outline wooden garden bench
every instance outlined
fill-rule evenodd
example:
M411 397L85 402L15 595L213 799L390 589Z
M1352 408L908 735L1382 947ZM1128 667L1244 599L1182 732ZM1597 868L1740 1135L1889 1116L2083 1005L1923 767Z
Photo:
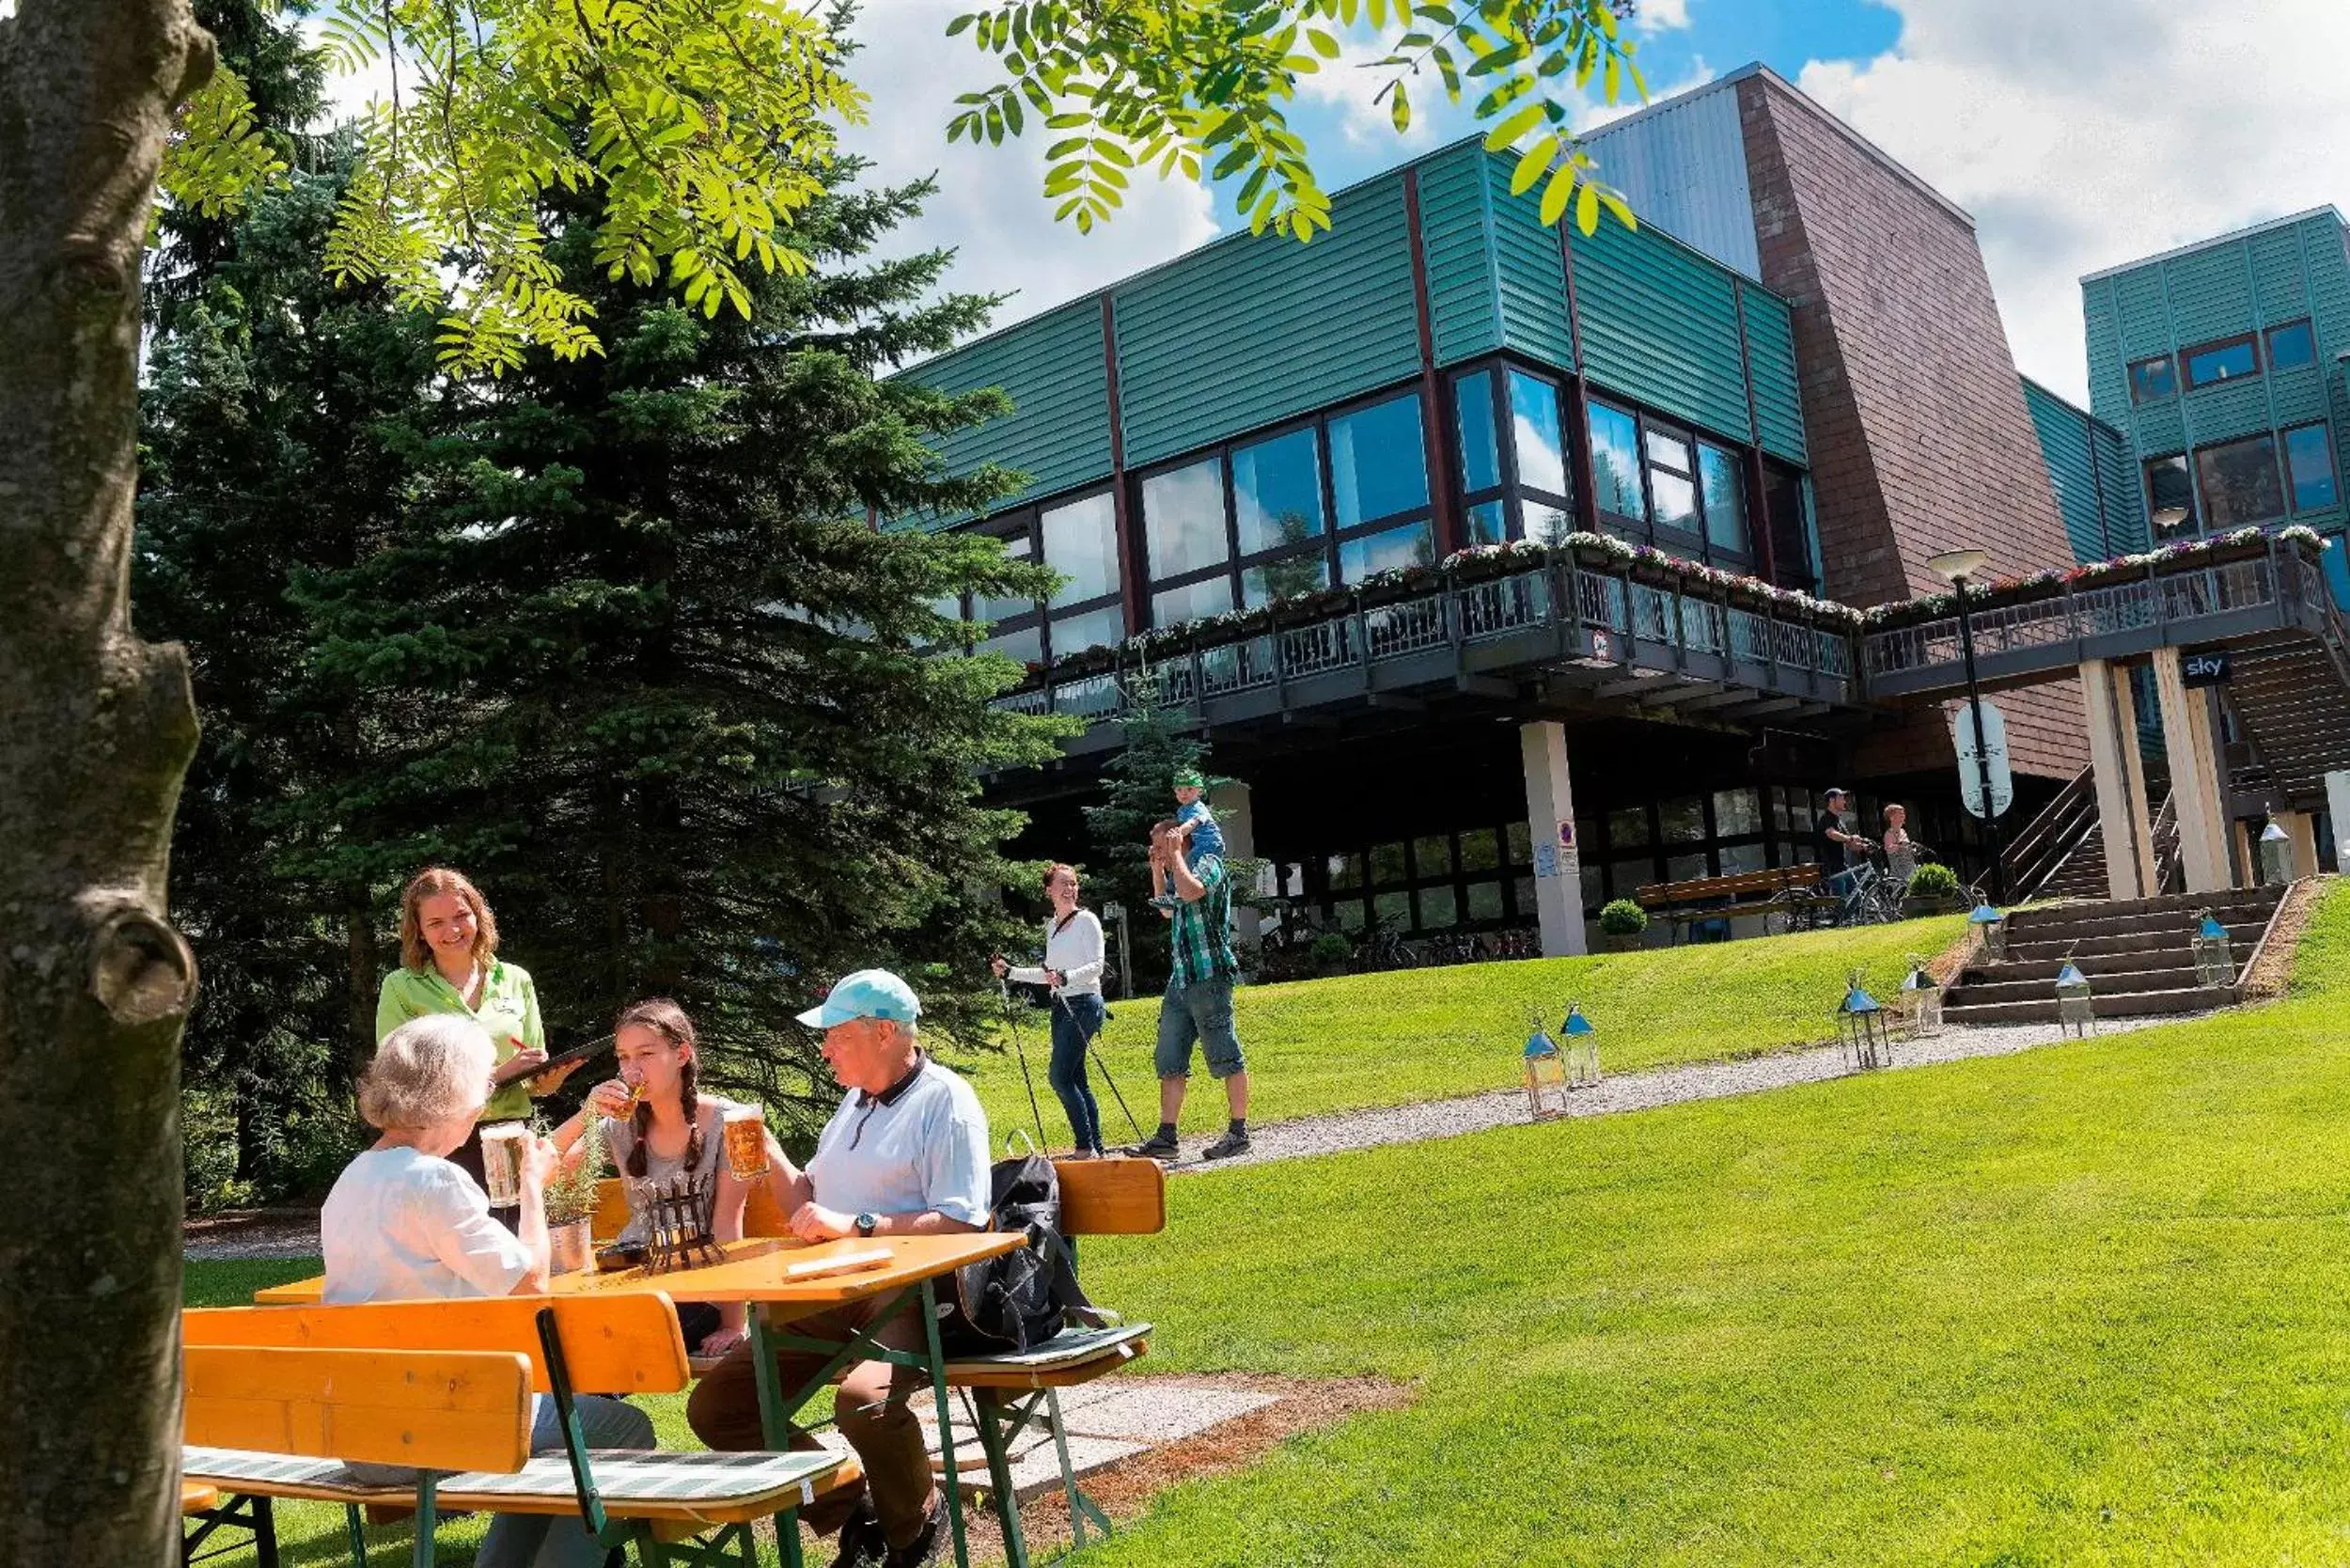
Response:
M694 1540L694 1561L756 1563L750 1521L774 1515L788 1568L800 1564L797 1510L858 1476L853 1461L822 1450L738 1453L588 1451L569 1413L573 1393L662 1393L684 1388L691 1376L670 1299L655 1292L600 1297L514 1297L330 1306L190 1309L182 1317L189 1369L184 1474L225 1494L341 1501L357 1557L363 1506L412 1508L417 1513L416 1563L431 1563L432 1527L440 1511L579 1514L610 1546L635 1544L647 1562L666 1561L666 1542ZM565 1452L533 1457L528 1447L533 1391L551 1395L565 1417ZM370 1484L351 1474L347 1461L459 1472L396 1487Z
M1659 913L1673 923L1676 942L1684 937L1687 926L1694 921L1756 912L1756 904L1807 911L1810 904L1823 897L1813 892L1819 878L1816 866L1795 865L1729 875L1644 886L1635 890L1634 899L1643 909Z

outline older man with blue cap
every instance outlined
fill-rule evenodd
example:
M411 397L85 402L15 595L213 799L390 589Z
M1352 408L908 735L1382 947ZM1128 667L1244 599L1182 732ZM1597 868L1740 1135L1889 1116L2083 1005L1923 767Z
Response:
M825 1032L822 1054L847 1092L804 1172L770 1147L772 1191L794 1235L806 1241L950 1233L983 1229L990 1215L988 1123L976 1095L964 1078L930 1060L918 1043L918 999L901 978L884 969L868 969L847 975L798 1022ZM911 1568L935 1560L944 1543L941 1510L919 1426L907 1400L924 1381L913 1369L867 1360L848 1368L835 1400L836 1419L865 1470L865 1494L840 1493L801 1515L815 1532L841 1531L837 1563ZM713 1450L747 1450L763 1447L754 1363L748 1343L737 1347L695 1388L686 1413L696 1434ZM801 1336L838 1342L873 1325L884 1304L870 1300L793 1324ZM919 1352L927 1341L917 1311L901 1309L872 1336L885 1348ZM775 1356L783 1388L802 1387L825 1366L822 1356L787 1351Z

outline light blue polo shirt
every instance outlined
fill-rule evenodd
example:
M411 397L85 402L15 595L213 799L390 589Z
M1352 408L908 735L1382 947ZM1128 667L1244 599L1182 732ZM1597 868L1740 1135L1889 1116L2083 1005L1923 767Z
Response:
M985 1113L967 1081L926 1058L913 1079L892 1094L876 1097L853 1090L826 1125L807 1167L815 1202L838 1214L911 1215L935 1211L951 1219L978 1227L989 1223L991 1190L988 1128Z

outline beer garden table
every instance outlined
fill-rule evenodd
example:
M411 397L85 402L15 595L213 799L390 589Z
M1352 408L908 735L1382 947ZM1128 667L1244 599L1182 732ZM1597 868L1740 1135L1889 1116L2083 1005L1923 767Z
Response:
M1014 1250L1026 1243L1021 1232L980 1231L929 1236L854 1238L809 1245L787 1238L753 1238L719 1244L720 1262L655 1272L637 1267L607 1274L589 1270L554 1276L548 1293L556 1296L633 1291L665 1293L674 1300L746 1303L765 1445L775 1451L790 1447L790 1420L846 1363L869 1358L924 1371L931 1380L945 1473L943 1489L959 1568L968 1568L968 1549L958 1481L944 1355L938 1330L935 1281L969 1264ZM776 1333L779 1325L884 1296L888 1302L870 1325L842 1342ZM923 1353L897 1352L872 1342L871 1334L901 1307L918 1298L927 1341ZM773 1355L777 1348L828 1355L826 1365L807 1384L786 1399ZM321 1300L322 1277L256 1292L258 1305L314 1305Z

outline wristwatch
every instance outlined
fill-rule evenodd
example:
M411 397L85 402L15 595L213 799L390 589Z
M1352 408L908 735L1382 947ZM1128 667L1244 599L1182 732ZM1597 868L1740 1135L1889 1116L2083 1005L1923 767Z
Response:
M871 1238L875 1232L878 1221L877 1216L870 1213L860 1213L854 1216L854 1225L857 1235L862 1238Z

